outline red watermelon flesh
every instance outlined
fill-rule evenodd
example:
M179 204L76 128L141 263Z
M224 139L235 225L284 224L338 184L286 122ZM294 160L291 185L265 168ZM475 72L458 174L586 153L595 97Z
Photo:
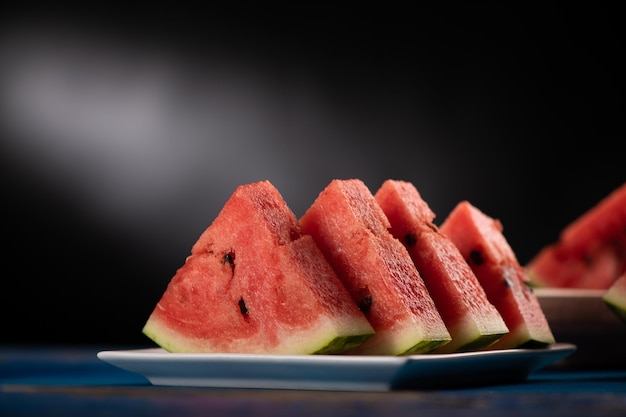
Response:
M352 296L376 331L375 335L353 350L352 354L387 354L394 355L429 352L451 341L450 335L424 283L404 246L389 231L390 224L371 192L360 179L334 179L321 193L300 219L303 232L312 236Z
M622 253L612 244L605 244L598 247L585 257L575 256L566 250L562 244L557 243L544 246L526 267L528 277L533 285L538 287L561 288L602 289L608 289L623 270L625 264Z
M613 191L588 211L564 228L559 239L567 250L577 255L583 256L593 251L599 246L606 242L615 242L623 247L626 246L626 182Z
M555 342L551 329L537 298L529 284L525 271L519 264L515 254L502 233L503 229L501 222L488 216L467 201L460 201L440 226L440 231L450 237L471 267L485 291L490 302L495 305L509 329L509 333L505 335L488 349L500 349L526 347L542 347Z
M436 350L437 354L481 349L490 345L507 333L508 329L497 309L490 303L484 290L459 250L449 238L441 233L433 222L435 215L413 184L405 181L387 180L374 195L390 222L392 234L405 245L428 289L452 337L451 342Z
M525 265L532 283L537 286L548 287L599 289L608 289L618 276L626 270L626 182L562 230L557 242L545 246Z
M302 235L296 218L274 186L266 180L238 187L209 227L204 231L192 248L191 254L172 279L146 323L143 332L160 346L171 352L273 353L282 354L342 353L361 343L373 334L373 329L310 236Z

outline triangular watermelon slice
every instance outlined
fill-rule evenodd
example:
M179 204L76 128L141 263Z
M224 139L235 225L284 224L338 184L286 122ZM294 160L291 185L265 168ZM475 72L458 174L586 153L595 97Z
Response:
M626 265L624 255L619 247L611 242L595 247L593 251L583 256L579 256L572 253L563 245L558 242L544 246L525 267L531 284L536 287L553 288L608 289L624 269Z
M267 180L237 187L218 215L193 246L189 257L173 278L143 328L144 333L162 347L171 352L273 353L280 354L342 353L360 344L375 332L310 236L302 235L296 218L274 186Z
M502 233L503 229L501 222L485 214L467 201L461 201L455 207L441 225L439 229L453 241L471 267L486 293L488 298L497 308L509 329L509 333L488 348L493 349L500 349L526 347L541 347L554 343L555 339L537 298L529 284L525 271L519 264L515 254Z
M332 180L300 219L303 232L312 236L374 328L377 333L350 353L367 354L394 355L429 352L449 342L451 337L426 287L406 249L389 231L390 224L371 192L361 180L356 179Z
M538 287L601 289L608 289L622 272L626 271L626 183L624 183L563 229L557 242L546 245L525 265L532 284Z
M507 333L508 329L497 309L490 303L484 290L470 267L458 249L450 239L441 233L433 222L435 214L412 183L398 180L386 180L374 196L389 220L392 234L405 245L428 289L452 337L451 342L436 350L437 353L445 353L476 350L487 347Z
M611 242L615 240L616 244L626 245L626 182L625 182L600 201L593 207L566 227L561 233L560 240L565 247L572 253L582 256L592 251L605 242Z

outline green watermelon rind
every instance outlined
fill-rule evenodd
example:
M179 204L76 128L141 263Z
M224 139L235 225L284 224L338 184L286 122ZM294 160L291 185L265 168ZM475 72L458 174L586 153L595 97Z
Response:
M473 336L467 336L462 339L466 342L459 345L453 344L454 340L450 343L443 346L433 352L434 353L457 353L481 350L487 348L495 343L509 332L487 333L480 333L477 329Z
M400 353L400 355L421 354L426 353L430 353L436 349L450 342L447 340L423 340L413 346L409 349L405 351Z
M626 295L619 289L615 286L607 291L602 298L602 299L606 306L622 320L626 323Z
M506 333L497 333L493 334L481 334L477 336L474 340L471 340L467 343L457 348L453 353L467 352L472 351L481 350L490 346L502 338Z
M357 334L337 335L337 331L331 332L335 334L329 335L327 328L322 327L320 330L308 332L308 339L313 340L321 340L316 346L302 344L299 349L295 349L288 343L284 343L287 350L275 353L306 354L343 354L355 348L375 334L364 329L360 329L361 333ZM204 347L201 349L191 349L189 340L179 335L172 329L163 324L158 318L148 320L141 332L148 337L165 350L171 353L237 353L235 352L221 352ZM241 353L260 353L254 349L252 350L238 352Z
M416 326L410 323L404 323L396 329L388 329L376 332L378 337L366 341L348 353L358 355L383 355L396 356L431 353L436 349L452 341L450 337L434 336L426 336L423 331Z
M544 340L533 339L529 339L524 342L519 344L516 348L519 349L540 349L545 348L551 345L552 343L547 342Z
M449 328L450 334L457 336L452 338L451 342L433 351L433 353L457 353L483 350L491 346L497 342L503 337L509 334L508 326L506 331L488 331L484 328L479 327L479 324L469 316Z
M605 303L611 311L617 315L620 319L626 323L626 306L614 304L610 302L605 300Z
M312 353L317 355L326 354L340 354L345 353L351 350L360 345L372 336L375 333L371 333L367 334L357 335L340 336L333 339L326 344L320 349Z
M362 326L346 328L345 323L334 325L329 323L307 331L305 343L300 339L283 339L278 351L265 353L316 354L343 354L357 347L370 338L376 333L369 327ZM193 348L198 345L197 340L187 338L168 326L154 313L143 327L142 333L165 350L172 353L237 353L232 351L222 352L209 346L204 346L200 348ZM239 353L262 353L255 348L243 350ZM307 342L319 341L317 344Z

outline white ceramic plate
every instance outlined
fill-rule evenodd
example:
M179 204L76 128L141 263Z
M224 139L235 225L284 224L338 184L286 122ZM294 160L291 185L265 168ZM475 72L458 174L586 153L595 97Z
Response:
M448 354L429 354L401 356L305 355L230 354L185 354L169 353L159 348L98 352L98 358L122 369L143 375L154 385L232 388L366 391L385 391L399 389L458 387L477 385L509 383L525 380L530 373L566 357L577 349L573 344L558 343L543 349L516 349Z

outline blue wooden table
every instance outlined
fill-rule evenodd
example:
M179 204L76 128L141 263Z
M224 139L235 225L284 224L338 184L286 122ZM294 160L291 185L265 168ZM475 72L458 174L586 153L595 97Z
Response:
M550 366L532 373L527 380L519 383L450 389L408 390L386 392L310 391L286 390L197 388L153 386L142 376L122 370L98 359L96 355L100 350L121 349L125 347L0 346L0 416L176 416L295 416L299 417L314 416L446 416L534 416L567 417L586 416L626 416L626 369L571 369L565 366Z

